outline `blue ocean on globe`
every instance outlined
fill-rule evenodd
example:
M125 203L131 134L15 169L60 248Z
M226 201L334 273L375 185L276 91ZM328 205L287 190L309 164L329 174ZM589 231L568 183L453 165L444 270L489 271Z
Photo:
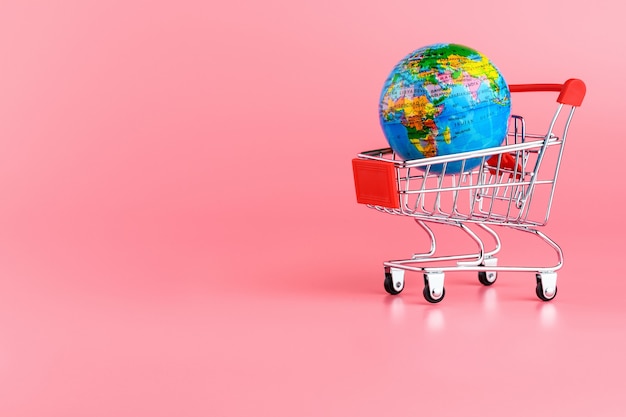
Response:
M499 146L505 138L510 114L510 90L500 72L487 57L473 49L458 44L435 44L415 50L398 63L385 81L380 97L379 116L383 132L391 148L403 159L410 160L461 153ZM456 161L446 164L445 173L456 173L462 170L468 171L480 164L482 158L473 158L464 162ZM442 173L443 164L431 165L431 172Z

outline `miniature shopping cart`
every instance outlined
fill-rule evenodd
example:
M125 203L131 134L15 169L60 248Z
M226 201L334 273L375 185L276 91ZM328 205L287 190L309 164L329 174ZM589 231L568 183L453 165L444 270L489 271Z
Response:
M511 115L507 137L501 146L482 150L415 160L402 160L389 148L364 152L352 161L357 201L383 213L412 217L430 239L430 251L414 254L408 259L394 260L383 263L385 272L384 287L389 294L399 294L404 288L406 271L422 272L424 279L423 295L428 302L439 303L445 296L444 277L447 271L477 271L479 283L492 286L500 271L534 272L536 279L536 294L543 302L553 299L557 293L557 271L563 266L563 253L558 244L539 230L548 221L567 134L575 109L582 103L586 90L584 82L577 79L571 79L562 84L526 84L509 86L511 93L532 92L558 92L556 109L545 134L526 133L526 121L523 116ZM499 266L496 255L503 246L495 226L533 234L556 252L557 263L546 266ZM449 225L465 232L478 247L478 251L467 254L440 255L438 251L435 235L429 223ZM460 162L461 169L447 170L448 165L458 167Z

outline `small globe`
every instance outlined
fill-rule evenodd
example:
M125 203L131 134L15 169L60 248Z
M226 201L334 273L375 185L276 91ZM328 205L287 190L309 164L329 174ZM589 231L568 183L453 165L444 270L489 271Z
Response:
M403 159L410 160L453 154L499 146L505 138L510 114L510 91L500 72L487 57L473 49L462 45L441 43L423 47L412 52L398 63L385 81L380 98L379 115L382 130L391 148ZM463 165L461 161L450 162L445 169L446 174L470 170L480 164L482 158L472 158ZM443 164L431 165L431 172L442 173Z

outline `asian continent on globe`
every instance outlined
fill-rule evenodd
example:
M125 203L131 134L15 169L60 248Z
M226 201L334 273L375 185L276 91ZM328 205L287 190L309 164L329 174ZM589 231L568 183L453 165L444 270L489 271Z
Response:
M487 57L475 50L462 45L441 43L420 48L407 55L393 69L384 84L379 102L379 117L383 132L391 148L403 159L408 160L453 154L499 146L506 136L510 111L510 91L500 72ZM453 173L474 168L481 162L481 158L474 158L465 162L464 166L458 161L448 163L445 173ZM442 172L442 163L431 166L431 171Z

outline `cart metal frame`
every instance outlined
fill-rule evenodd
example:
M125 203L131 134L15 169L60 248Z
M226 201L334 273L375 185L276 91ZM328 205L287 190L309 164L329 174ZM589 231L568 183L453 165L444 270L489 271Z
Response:
M478 281L484 285L493 285L499 271L534 272L536 279L536 295L543 301L553 300L557 293L557 272L563 265L563 252L557 243L539 230L548 222L568 131L576 108L582 104L586 91L585 83L578 79L570 79L562 84L518 84L509 86L511 93L558 92L557 106L545 134L526 133L526 122L523 116L512 114L509 125L509 132L502 146L452 155L412 160L402 160L389 148L365 151L352 160L357 202L384 213L412 217L430 240L430 250L423 253L415 253L408 259L391 260L383 263L385 272L384 288L391 295L399 294L405 286L405 271L422 272L424 279L423 297L432 304L442 301L445 295L445 273L453 271L478 271ZM497 253L502 249L501 239L494 226L500 226L534 235L555 252L557 261L552 265L510 266L498 265ZM479 251L467 254L437 255L437 237L428 223L444 224L461 230L476 244ZM461 172L447 172L448 163L461 163ZM465 169L465 165L473 167L479 159L477 168Z

